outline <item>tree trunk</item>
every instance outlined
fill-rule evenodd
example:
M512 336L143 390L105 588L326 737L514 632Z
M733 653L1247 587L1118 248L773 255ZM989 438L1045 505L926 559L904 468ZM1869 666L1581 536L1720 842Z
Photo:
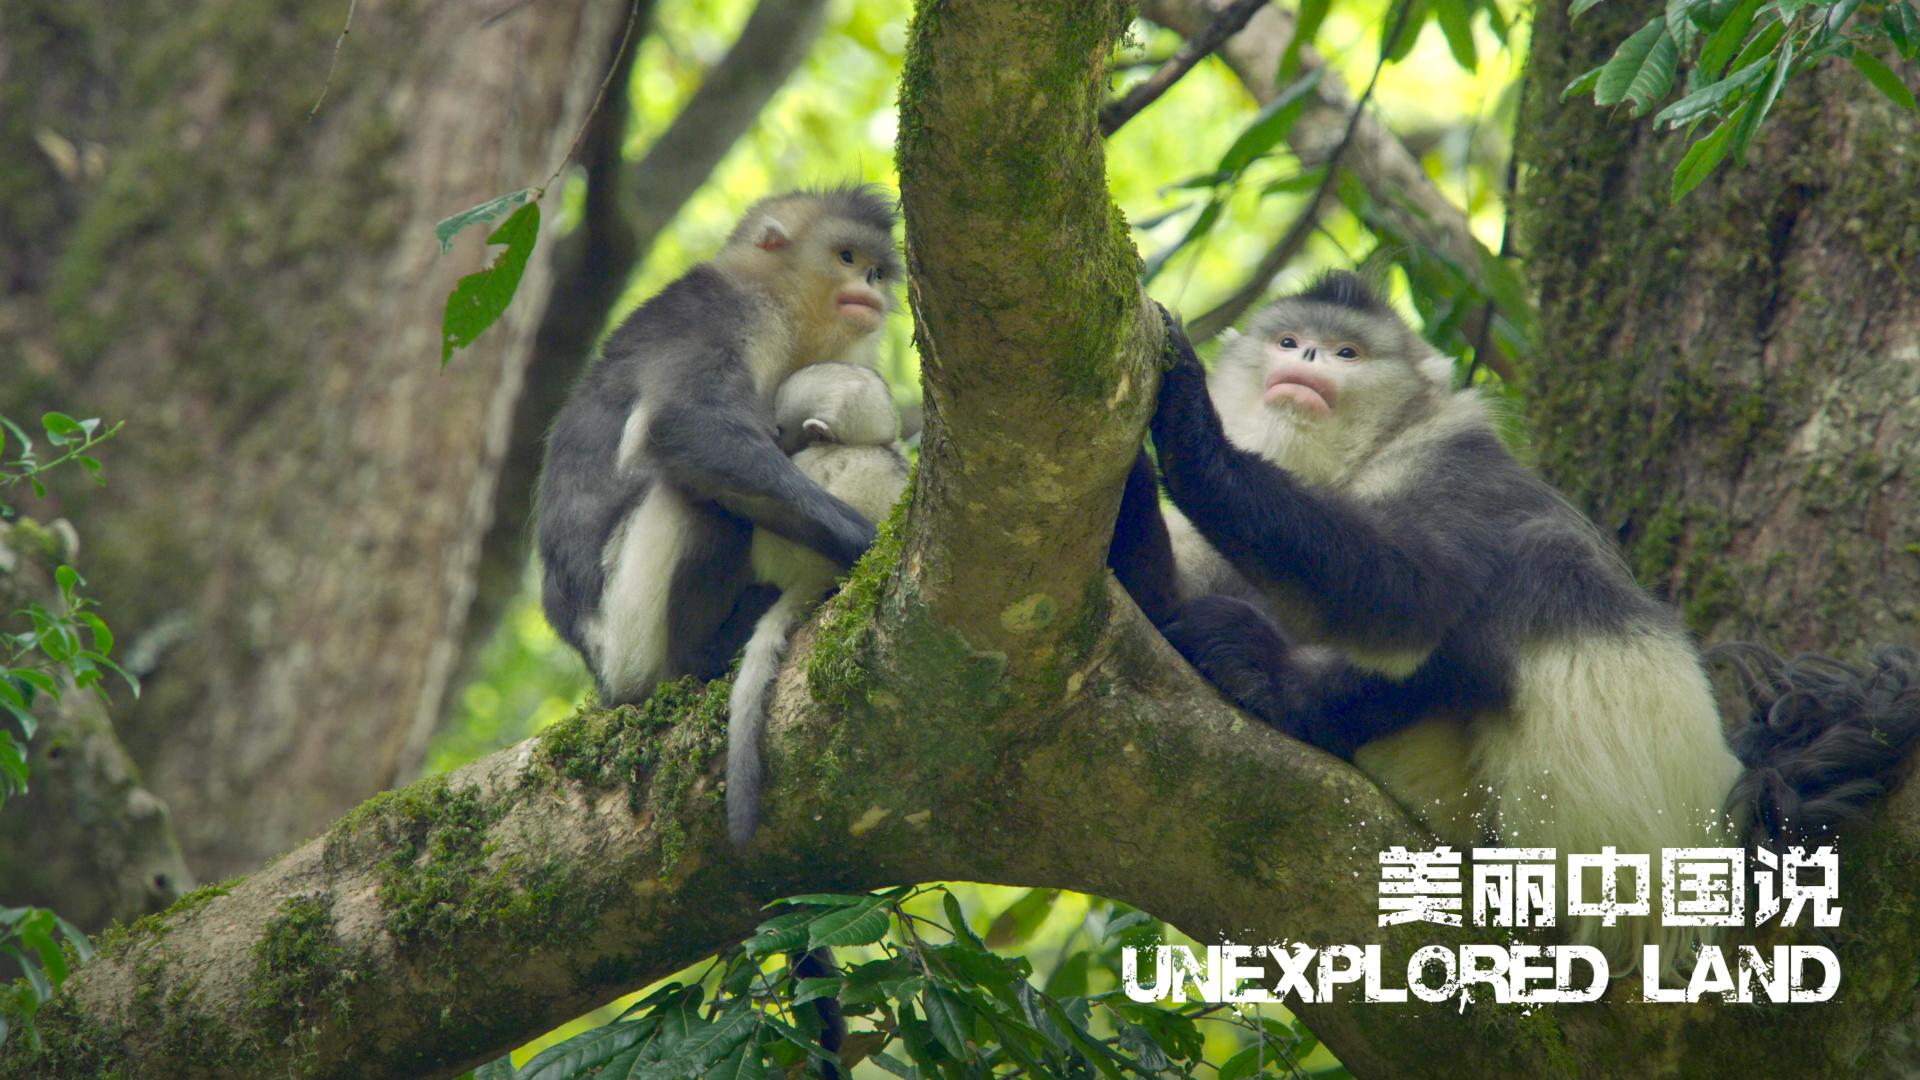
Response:
M0 56L0 344L0 412L30 416L47 407L129 421L107 454L109 487L64 483L58 505L85 537L92 591L125 642L159 626L187 626L186 641L158 658L141 699L120 710L119 729L153 789L172 806L191 865L204 878L253 867L388 783L437 719L458 652L510 415L550 281L544 240L504 322L439 371L437 317L454 279L483 265L483 229L468 230L449 257L438 257L431 227L439 217L544 178L560 164L606 70L629 7L618 0L478 6L441 0L359 0L329 79L347 3L286 8L236 0L9 2Z
M1857 653L1873 642L1920 637L1920 276L1920 121L1882 98L1846 63L1830 62L1811 76L1795 75L1742 166L1731 161L1676 208L1668 206L1671 175L1688 139L1583 101L1559 102L1561 87L1599 62L1655 10L1643 5L1602 5L1571 29L1563 2L1539 7L1517 144L1522 180L1516 224L1529 271L1540 291L1544 346L1530 370L1525 393L1547 476L1622 541L1640 578L1679 602L1692 629L1709 638L1760 638L1781 649Z

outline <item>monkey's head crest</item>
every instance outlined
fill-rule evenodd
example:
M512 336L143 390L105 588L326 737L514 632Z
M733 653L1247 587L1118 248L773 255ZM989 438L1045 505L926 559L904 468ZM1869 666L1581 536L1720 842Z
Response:
M1333 270L1323 274L1304 290L1297 294L1297 299L1322 303L1374 315L1391 315L1391 310L1378 296L1367 282L1358 275L1349 271Z

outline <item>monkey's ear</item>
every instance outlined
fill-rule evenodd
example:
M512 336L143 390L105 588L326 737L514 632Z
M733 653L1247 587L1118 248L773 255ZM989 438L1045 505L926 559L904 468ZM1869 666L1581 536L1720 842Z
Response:
M804 431L818 441L828 442L833 441L833 433L831 427L825 420L818 418L809 418L804 421L802 426Z
M756 247L768 251L775 251L787 247L791 242L791 237L785 226L780 222L772 218L766 218L761 223L754 242Z

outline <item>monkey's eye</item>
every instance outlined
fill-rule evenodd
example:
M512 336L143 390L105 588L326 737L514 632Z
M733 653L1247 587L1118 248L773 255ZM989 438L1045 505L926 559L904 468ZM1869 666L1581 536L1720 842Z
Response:
M1356 349L1351 346L1342 346L1336 353L1337 356L1344 359L1357 359L1359 355Z
M854 261L854 257L853 252L849 249L841 249L838 254L841 261L845 264L852 265Z
M1282 348L1291 349L1297 348L1298 344L1295 338L1290 335L1285 335L1280 338L1278 343Z

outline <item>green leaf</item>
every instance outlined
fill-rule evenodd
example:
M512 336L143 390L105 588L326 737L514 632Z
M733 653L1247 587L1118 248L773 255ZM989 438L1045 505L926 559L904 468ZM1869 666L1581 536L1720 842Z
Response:
M1324 69L1317 69L1287 86L1266 104L1223 154L1217 166L1217 173L1235 175L1277 145L1288 133L1309 102L1309 97L1324 73Z
M562 1080L579 1075L608 1061L617 1054L651 1036L659 1027L658 1019L649 1017L633 1021L618 1021L581 1033L543 1050L518 1071L516 1080Z
M1569 6L1569 20L1576 19L1582 14L1598 5L1603 0L1574 0Z
M859 907L838 909L824 913L808 925L808 948L868 945L885 938L889 923L887 902L884 898L874 897L870 904Z
M1472 0L1436 0L1436 17L1453 57L1461 68L1469 72L1476 71L1478 62L1477 49L1471 23L1477 4Z
M454 236L467 227L495 220L533 196L535 192L533 188L526 188L500 196L439 221L434 228L443 254L450 253Z
M1043 992L1054 997L1076 997L1086 995L1089 990L1089 971L1092 955L1084 950L1074 953L1061 963L1047 981Z
M836 997L843 988L844 980L838 976L803 978L796 982L793 996L789 1002L789 1006L797 1006L822 997Z
M1786 23L1774 22L1766 26L1742 47L1729 66L1735 72L1745 69L1757 62L1760 57L1770 54L1787 32Z
M1705 5L1709 0L1667 0L1665 19L1668 34L1674 41L1679 54L1689 54L1698 35L1698 28L1693 19L1694 12Z
M1429 14L1430 0L1395 0L1381 22L1380 54L1382 64L1398 63L1408 55L1416 42ZM1400 13L1402 4L1409 8L1403 19ZM1390 37L1398 26L1398 37Z
M22 461L30 457L34 441L16 424L5 416L0 416L0 427L11 433L15 440L21 444L20 456Z
M1708 37L1701 50L1698 72L1708 78L1718 78L1731 58L1744 40L1757 12L1764 0L1742 0Z
M920 1080L920 1074L909 1065L884 1052L876 1052L868 1056L868 1060L887 1073L905 1080Z
M1773 61L1773 76L1764 92L1756 99L1751 99L1738 111L1739 121L1735 126L1733 149L1736 161L1743 162L1746 149L1775 102L1793 65L1793 40L1785 39L1780 57Z
M1856 50L1849 58L1853 64L1875 87L1890 100L1910 111L1920 112L1920 105L1913 92L1898 75L1886 66L1881 60L1862 50Z
M1828 34L1838 34L1864 0L1838 0L1826 10L1825 27Z
M55 569L55 580L61 592L69 595L83 582L78 572L68 565L62 564Z
M1738 70L1723 80L1709 85L1682 98L1663 110L1654 117L1654 124L1677 127L1716 111L1737 94L1758 82L1767 72L1768 62L1763 60Z
M1568 83L1561 93L1560 100L1564 103L1576 95L1584 93L1595 87L1605 69L1606 65L1601 65L1582 74Z
M939 986L929 985L922 994L921 1001L934 1037L955 1060L970 1061L971 1055L967 1047L967 1032L971 1030L971 1018L965 1003Z
M1694 142L1676 168L1673 179L1671 201L1676 204L1703 181L1718 165L1725 156L1730 144L1734 123L1730 120L1721 122L1712 133Z
M1284 51L1277 69L1276 83L1282 83L1292 79L1298 74L1300 50L1312 45L1330 9L1331 0L1301 0L1295 20L1295 29Z
M1238 1052L1221 1065L1218 1072L1218 1080L1243 1080L1254 1075L1261 1066L1263 1046L1257 1043Z
M56 446L61 446L76 439L84 441L86 432L79 422L70 416L61 412L49 411L42 416L42 424L50 443Z
M1677 62L1677 51L1662 19L1655 17L1622 43L1602 70L1595 87L1595 104L1609 106L1632 100L1636 116L1670 89Z
M757 1040L747 1039L738 1046L733 1053L705 1073L706 1080L764 1080L766 1073Z
M487 269L462 277L447 300L443 317L443 335L442 368L448 363L455 349L468 346L503 314L515 294L538 237L540 216L538 203L529 203L512 214L487 240L490 245L503 244L506 248Z
M742 944L747 956L755 959L804 947L808 940L807 926L819 913L812 910L802 910L785 914L760 924L755 935Z
M856 907L869 904L875 899L871 894L864 894L812 893L793 896L775 900L768 906L779 905L800 905L835 908Z
M948 928L954 939L953 946L957 948L970 948L976 951L984 951L987 945L972 929L963 910L956 897L949 891L942 889L942 902L943 910L948 920Z
M1882 26L1903 58L1912 60L1920 50L1920 12L1916 10L1911 0L1902 0L1888 6L1883 13Z
M1001 912L990 925L985 939L988 946L994 948L1005 948L1028 940L1053 910L1059 894L1058 890L1043 888L1030 889Z
M473 1080L515 1080L516 1074L510 1054L490 1061L476 1068L473 1073Z

